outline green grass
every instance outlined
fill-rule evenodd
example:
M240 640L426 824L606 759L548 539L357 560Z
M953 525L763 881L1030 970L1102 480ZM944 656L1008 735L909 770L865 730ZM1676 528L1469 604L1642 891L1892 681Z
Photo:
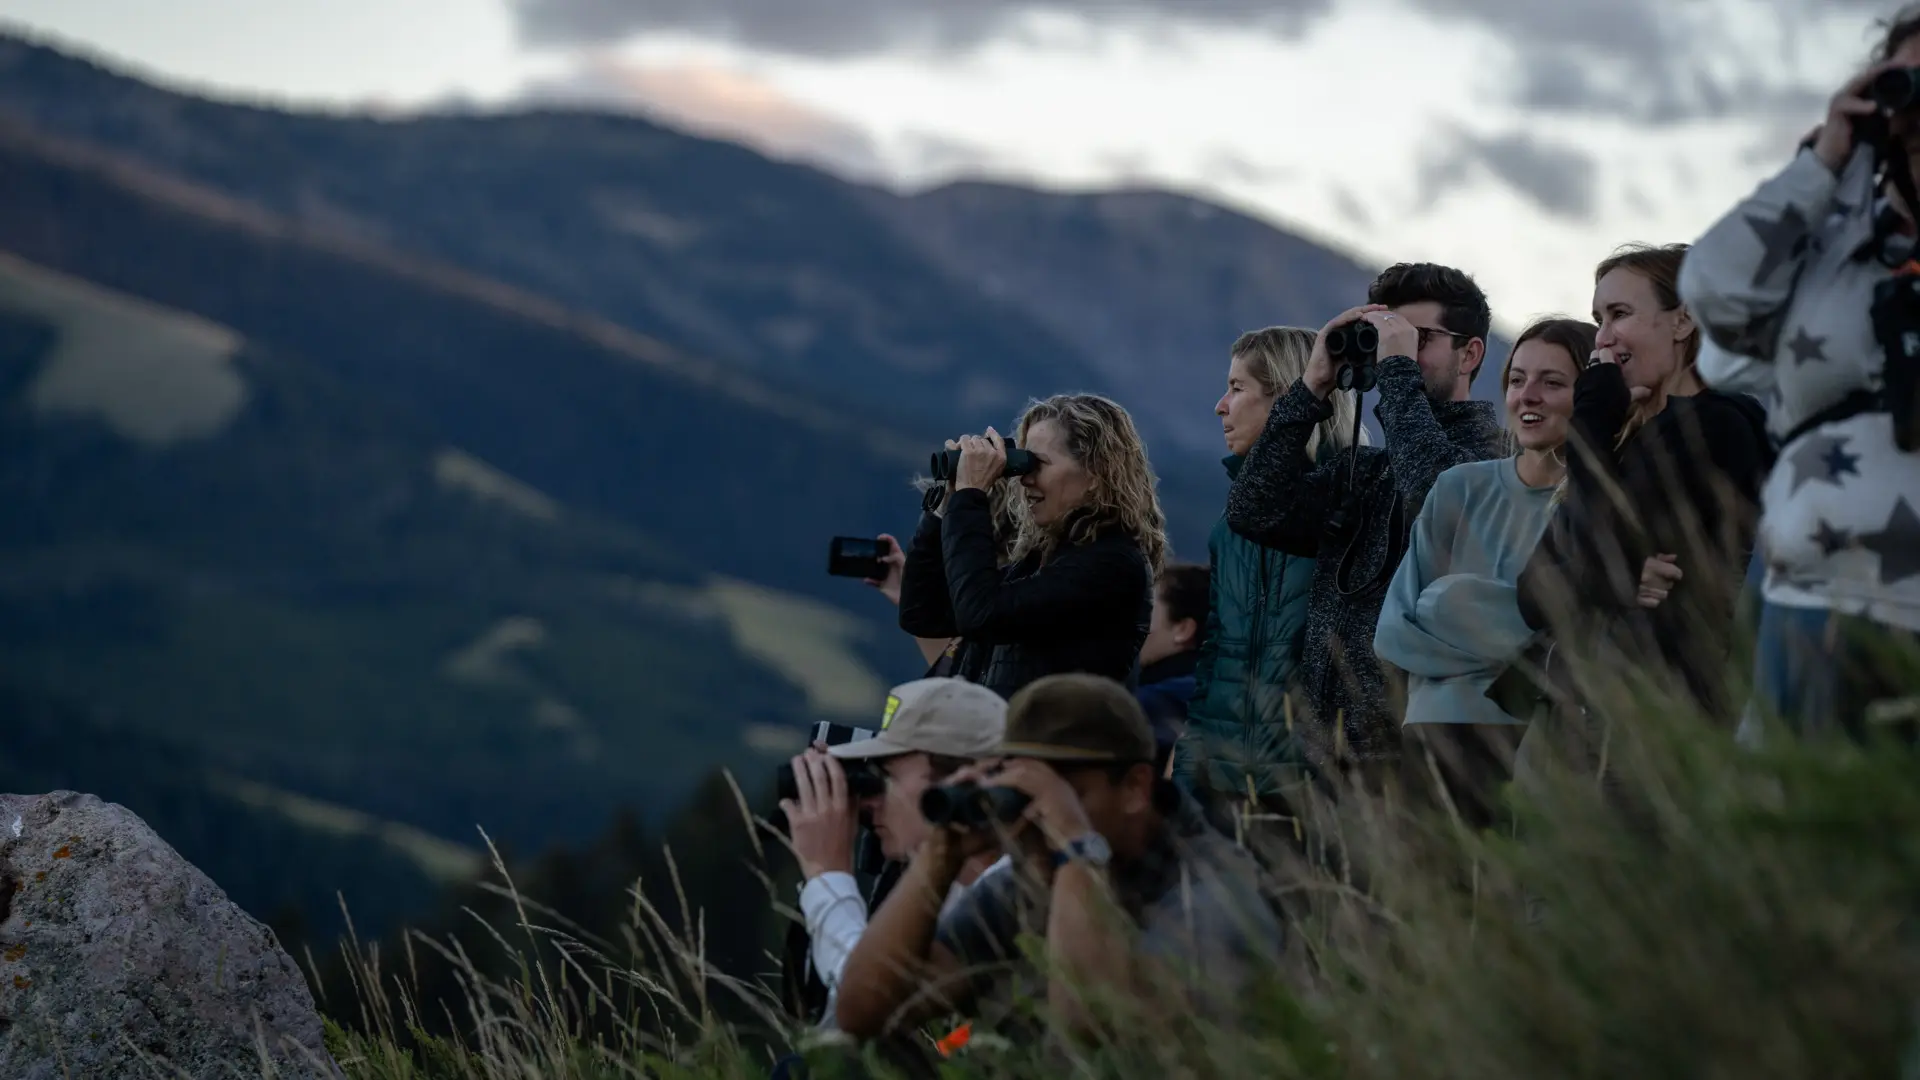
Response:
M682 626L666 618L563 609L529 615L545 629L540 642L505 654L496 666L511 678L478 683L448 675L448 661L500 623L501 616L476 603L434 602L319 605L217 593L177 603L161 634L94 642L86 649L23 642L3 662L23 684L56 696L88 700L151 733L205 747L214 764L242 776L429 829L454 842L473 842L473 823L513 835L517 845L597 827L611 807L638 799L655 808L678 803L711 764L771 767L772 759L747 745L748 724L791 716L792 685L739 661L724 627ZM564 829L516 829L523 816L563 812L570 824Z
M1613 723L1608 785L1548 764L1524 792L1514 789L1515 827L1472 835L1447 814L1413 812L1396 798L1348 794L1318 818L1353 858L1340 874L1288 867L1274 896L1293 928L1292 956L1261 988L1249 1030L1220 1031L1205 1018L1145 1016L1111 1001L1099 1046L965 1050L944 1075L1345 1078L1830 1078L1902 1076L1903 1061L1920 1043L1920 755L1899 741L1803 743L1775 735L1765 752L1748 751L1634 680L1615 678L1590 699ZM463 989L453 1035L427 1039L424 1011L446 1004L409 999L405 961L362 948L357 1001L329 1001L335 1054L352 1078L756 1077L800 1037L759 982L713 971L702 948L728 928L673 916L682 894L656 880L635 891L623 930L612 941L585 936L527 902L509 900L489 929L414 939L411 949L459 950ZM783 855L734 841L735 854L777 873ZM817 1075L847 1075L848 1051L816 1051Z

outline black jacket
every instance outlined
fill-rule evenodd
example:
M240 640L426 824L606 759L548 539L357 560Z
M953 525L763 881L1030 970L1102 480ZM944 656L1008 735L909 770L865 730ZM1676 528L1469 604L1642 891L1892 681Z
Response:
M1709 715L1730 721L1735 707L1728 694L1727 670L1736 606L1754 545L1760 488L1774 457L1760 404L1750 397L1713 391L1670 399L1666 408L1615 448L1613 444L1631 410L1631 391L1618 364L1596 364L1577 380L1565 495L1518 584L1521 613L1531 627L1553 631L1559 656L1664 664ZM1674 554L1684 577L1657 609L1642 609L1636 601L1643 564L1654 554Z
M1152 579L1147 558L1134 538L1111 528L1087 543L1061 546L1043 568L1037 553L1004 570L998 566L988 498L983 491L962 489L948 497L944 519L925 513L908 550L899 611L901 629L919 638L962 637L967 646L992 649L979 682L1008 698L1028 683L1052 673L1084 672L1107 676L1132 688L1136 683L1137 653L1148 632L1152 605Z
M1321 769L1337 759L1381 760L1398 755L1400 720L1388 699L1385 676L1371 647L1385 593L1405 552L1414 517L1439 474L1452 466L1499 456L1504 444L1493 405L1479 401L1431 403L1415 360L1390 356L1380 361L1377 415L1385 433L1387 446L1322 451L1316 464L1305 452L1312 430L1331 414L1332 406L1298 383L1273 404L1264 433L1251 449L1230 490L1226 518L1234 531L1257 543L1316 561L1297 676L1311 719L1294 726L1307 761ZM1342 533L1331 524L1343 516L1347 527ZM1345 719L1336 732L1335 716Z

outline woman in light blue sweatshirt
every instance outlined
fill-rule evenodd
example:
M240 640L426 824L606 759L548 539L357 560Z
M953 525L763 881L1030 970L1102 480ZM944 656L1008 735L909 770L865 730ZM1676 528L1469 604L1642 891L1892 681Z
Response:
M1514 456L1456 466L1441 474L1417 514L1409 549L1389 587L1374 641L1377 656L1406 675L1405 752L1409 786L1416 792L1432 789L1431 757L1456 809L1468 824L1480 827L1493 821L1495 791L1506 778L1526 721L1503 711L1487 694L1494 681L1535 637L1519 612L1516 582L1547 525L1564 468L1563 449L1573 411L1573 387L1598 331L1593 324L1566 318L1537 320L1519 336L1502 373L1510 436L1519 448Z

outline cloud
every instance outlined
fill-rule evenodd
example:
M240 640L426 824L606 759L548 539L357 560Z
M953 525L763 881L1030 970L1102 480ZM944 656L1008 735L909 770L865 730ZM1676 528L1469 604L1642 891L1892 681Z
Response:
M1880 0L1399 0L1404 6L1441 21L1486 29L1511 47L1514 61L1499 91L1520 108L1553 114L1606 116L1654 125L1731 117L1771 117L1815 110L1833 88L1803 86L1783 59L1793 53L1793 33L1823 18L1878 14L1887 6ZM510 0L522 39L537 45L601 44L647 33L680 32L773 52L829 58L909 51L957 54L994 41L1030 38L1036 16L1060 17L1084 25L1153 27L1190 26L1298 37L1336 6L1336 0ZM1759 55L1751 44L1771 26L1778 57ZM1169 48L1173 37L1159 34L1156 43Z
M918 177L987 174L1011 165L990 147L930 132L907 132L899 140L899 156L906 172Z
M778 52L833 58L909 49L951 53L965 51L1016 32L1028 16L1059 15L1106 22L1181 23L1257 29L1296 37L1313 19L1332 9L1332 0L1040 0L511 0L520 34L529 44L565 46L608 42L647 32L683 32Z
M1363 230L1371 230L1375 221L1363 201L1349 188L1343 185L1332 187L1331 195L1336 211L1349 223Z
M1729 74L1693 67L1687 51L1674 50L1665 55L1612 56L1596 58L1581 46L1532 46L1509 91L1510 100L1522 108L1541 113L1598 116L1655 126L1731 118L1819 117L1831 90L1780 79L1761 59L1724 50L1718 54L1728 61L1752 66Z
M1864 17L1883 13L1889 5L1877 0L1553 0L1411 0L1432 13L1478 21L1514 46L1517 65L1506 94L1520 108L1552 114L1601 116L1654 126L1733 118L1768 120L1796 116L1816 120L1835 86L1811 85L1796 67L1802 36L1823 25L1859 23L1862 60L1872 37Z
M640 65L603 52L589 52L566 74L527 85L522 96L531 103L587 106L637 111L676 127L742 143L774 157L805 160L857 176L874 177L889 171L870 134L855 124L802 103L744 72L699 64Z
M1201 170L1211 179L1232 183L1255 185L1268 185L1293 176L1293 170L1269 163L1255 160L1234 147L1216 146L1207 151L1201 163Z
M1456 130L1443 150L1429 153L1419 167L1419 194L1416 198L1422 209L1430 209L1449 192L1484 178L1495 179L1530 199L1550 214L1576 221L1593 220L1596 207L1596 176L1600 163L1591 155L1573 147L1548 143L1521 131L1487 137Z

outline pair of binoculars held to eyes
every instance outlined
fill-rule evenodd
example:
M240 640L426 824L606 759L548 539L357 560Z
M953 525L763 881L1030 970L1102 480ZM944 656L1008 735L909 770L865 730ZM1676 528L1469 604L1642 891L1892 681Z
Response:
M1325 346L1329 358L1336 367L1336 384L1340 389L1363 393L1373 390L1377 384L1379 333L1375 326L1363 320L1357 320L1326 331Z
M995 823L1007 825L1018 820L1031 801L1029 795L1015 789L964 783L931 787L924 792L921 799L921 812L929 823L936 826L951 826L968 829L984 829Z
M1017 448L1009 441L1006 445L1006 462L1001 474L1001 478L1017 477L1038 471L1038 463L1031 451ZM930 471L934 480L941 483L951 482L955 478L963 452L957 449L935 452L931 457Z

